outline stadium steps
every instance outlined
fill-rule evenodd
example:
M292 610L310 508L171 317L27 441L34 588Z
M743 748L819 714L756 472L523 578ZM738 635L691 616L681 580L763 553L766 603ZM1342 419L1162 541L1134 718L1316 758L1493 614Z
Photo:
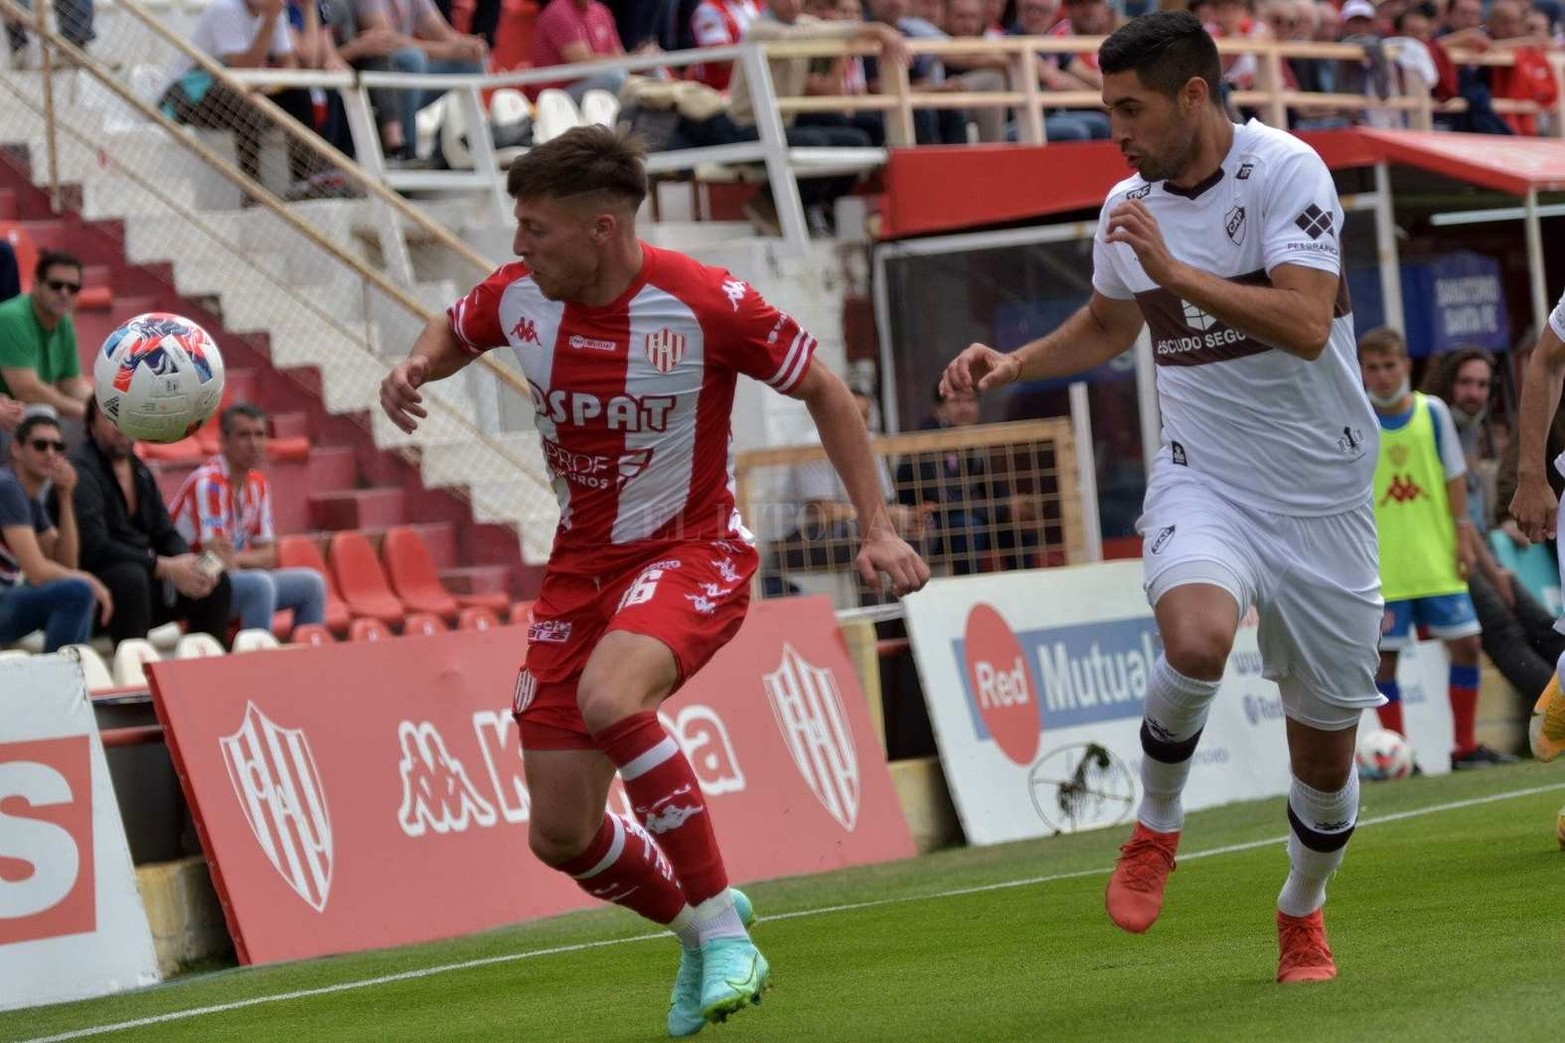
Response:
M492 509L482 518L448 488L427 485L414 461L376 445L369 432L370 415L354 402L343 412L333 412L328 395L330 381L317 365L281 369L276 354L297 350L309 331L290 324L247 332L227 326L210 297L183 297L172 289L173 267L166 263L131 264L121 246L122 221L85 221L77 214L51 215L45 195L29 183L27 176L0 161L0 207L21 222L41 248L69 248L113 294L108 309L78 313L78 342L85 363L90 365L104 337L119 321L146 310L176 310L207 326L220 343L236 389L269 412L277 437L308 436L313 448L308 460L270 463L279 533L312 532L311 496L360 502L331 510L351 511L372 535L397 522L421 527L441 569L482 563L496 565L511 578L510 592L517 597L537 590L536 568L523 566L514 515L496 518ZM197 461L180 464L158 463L160 489L172 496Z

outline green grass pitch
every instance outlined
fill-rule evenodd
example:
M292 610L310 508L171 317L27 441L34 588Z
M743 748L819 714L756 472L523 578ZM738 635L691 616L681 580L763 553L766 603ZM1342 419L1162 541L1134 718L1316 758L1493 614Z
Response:
M1279 798L1191 815L1162 920L1144 937L1113 929L1101 907L1107 871L1128 827L994 848L954 850L887 866L757 884L748 889L762 918L754 934L774 966L774 987L763 1004L700 1036L713 1041L1183 1041L1553 1041L1565 1033L1565 857L1554 840L1555 818L1565 797L1565 771L1531 763L1479 773L1365 786L1361 828L1331 889L1327 920L1342 976L1331 984L1276 986L1274 901L1286 868L1283 803ZM0 1039L444 1041L453 1040L646 1041L659 1039L678 956L672 939L649 937L641 920L609 908L442 943L279 966L192 975L139 993L0 1016ZM494 866L494 887L505 887L506 867Z

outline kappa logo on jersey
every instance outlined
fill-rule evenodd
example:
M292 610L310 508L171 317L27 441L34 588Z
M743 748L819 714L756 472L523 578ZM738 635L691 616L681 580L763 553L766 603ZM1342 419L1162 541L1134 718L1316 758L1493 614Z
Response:
M643 473L651 463L654 453L653 447L637 449L617 457L605 455L574 452L545 437L539 440L547 465L554 476L587 488L604 489L620 486Z
M536 698L537 690L537 680L531 670L524 667L519 671L513 701L513 715L519 716L525 713Z
M1313 240L1317 240L1322 235L1331 231L1333 222L1332 214L1322 210L1316 205L1312 203L1296 217L1295 224Z
M477 791L461 761L450 754L443 737L431 722L401 721L398 730L401 753L399 769L403 782L403 798L397 814L400 827L408 837L420 837L430 830L442 835L451 832L464 832L474 825L485 827L494 825L498 817L494 807ZM522 683L519 675L518 694L520 699Z
M686 352L687 340L685 336L666 327L645 336L645 354L652 366L661 373L670 373L680 364Z
M1185 324L1190 328L1197 331L1206 331L1216 324L1216 319L1189 302L1181 300Z
M1380 505L1384 506L1392 502L1399 503L1413 502L1424 496L1425 492L1410 475L1394 476L1388 487L1385 495L1380 499Z
M862 789L853 735L839 689L831 670L810 664L787 642L777 669L762 676L763 686L781 732L800 775L822 806L847 831L852 832L856 825Z
M748 293L749 287L745 282L736 278L731 278L724 281L722 285L722 291L730 302L734 311L736 312Z
M702 615L710 615L714 614L718 606L715 601L703 594L684 594L685 598L692 603L693 610Z
M541 346L541 341L537 332L536 323L530 317L520 316L511 331L511 337L521 343L529 343Z
M1152 542L1150 552L1155 555L1160 553L1175 534L1176 526L1170 525L1160 530Z
M1237 246L1243 244L1246 228L1246 211L1242 205L1235 205L1225 216L1225 230L1231 242Z
M1254 169L1254 162L1243 162L1236 173L1236 180L1244 181L1249 179Z
M1152 185L1149 183L1128 191L1127 190L1125 198L1129 200L1141 199L1146 197L1150 194Z
M262 850L284 881L317 912L324 912L329 896L333 865L333 837L325 793L308 740L302 730L285 728L272 721L251 701L238 730L218 740L237 800Z
M529 642L548 643L558 643L562 644L568 642L572 629L572 621L552 619L535 621L529 626L528 635Z

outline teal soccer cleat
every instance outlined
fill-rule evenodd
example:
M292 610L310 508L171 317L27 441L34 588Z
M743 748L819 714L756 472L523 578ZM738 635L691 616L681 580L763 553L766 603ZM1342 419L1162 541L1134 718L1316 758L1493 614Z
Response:
M749 938L719 938L703 945L701 951L703 981L701 999L701 1013L709 1022L718 1023L749 1005L761 1003L763 993L770 983L769 964Z
M703 962L701 949L682 949L681 962L672 997L668 1017L668 1034L676 1039L696 1035L708 1022L702 1012ZM747 929L756 921L752 903L742 891L730 888L738 916Z

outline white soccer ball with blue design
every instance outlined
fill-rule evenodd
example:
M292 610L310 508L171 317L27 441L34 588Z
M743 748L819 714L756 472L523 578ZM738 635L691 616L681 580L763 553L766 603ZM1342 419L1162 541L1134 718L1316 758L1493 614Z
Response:
M145 313L128 320L109 335L94 364L95 395L100 409L123 433L134 440L161 443L176 442L195 432L220 406L226 376L222 357L213 339L201 325L174 313Z
M1359 778L1368 781L1381 781L1405 778L1413 772L1414 764L1413 753L1405 738L1397 732L1387 729L1373 729L1359 734L1356 749L1356 761Z

